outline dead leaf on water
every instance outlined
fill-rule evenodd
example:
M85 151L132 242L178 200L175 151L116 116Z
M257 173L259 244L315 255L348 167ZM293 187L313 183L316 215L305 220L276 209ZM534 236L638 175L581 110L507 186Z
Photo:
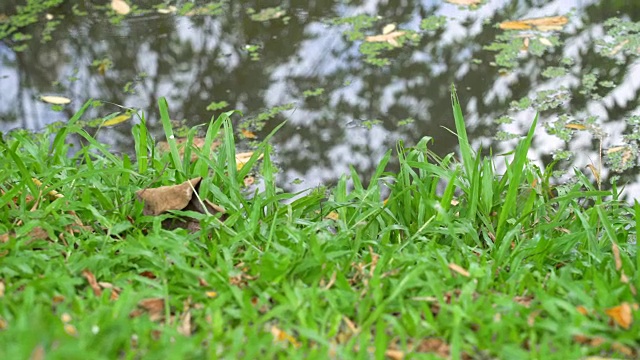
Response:
M256 139L257 137L254 133L246 129L242 129L241 132L244 137L250 139Z
M254 152L251 151L247 152L236 153L236 162L237 170L239 170L249 161L252 156ZM258 158L258 159L262 159L263 155L261 154Z
M130 119L131 118L131 114L123 114L112 118L105 121L100 125L105 126L112 126L126 121Z
M390 24L388 24L383 28L382 33L384 35L388 34L392 32L396 29L396 25L392 23Z
M572 123L570 123L565 125L565 128L577 130L586 130L587 128L588 127L582 124Z
M564 26L568 23L568 18L565 16L555 16L551 17L546 17L538 18L526 19L511 21L506 21L499 24L499 27L504 30L530 30L549 31L562 30Z
M112 0L111 5L112 9L118 14L122 15L126 15L130 13L131 10L130 7L125 1L121 0Z
M395 47L399 47L400 45L397 39L402 36L407 32L404 31L395 31L385 34L378 35L372 36L367 36L365 40L368 42L386 42L390 44Z
M41 96L40 99L41 101L55 105L63 105L68 104L72 101L70 99L65 97L59 96Z
M471 6L480 4L483 1L481 0L446 0L446 2L456 5L463 6Z

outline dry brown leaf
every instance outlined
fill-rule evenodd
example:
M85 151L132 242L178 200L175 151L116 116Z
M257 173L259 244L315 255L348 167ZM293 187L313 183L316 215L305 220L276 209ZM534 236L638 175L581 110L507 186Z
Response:
M74 325L70 324L66 323L68 324L64 324L64 329L67 334L71 336L76 337L78 334L76 327Z
M400 37L406 33L405 31L394 31L387 34L384 34L372 36L368 36L365 40L368 42L386 42L390 44L395 47L399 47L400 45L397 40L398 37Z
M117 13L121 15L125 15L129 14L131 10L130 7L125 1L121 0L112 0L111 5L112 9Z
M385 356L388 358L392 360L400 360L404 359L404 352L403 352L399 350L389 349L385 351Z
M633 321L632 313L632 309L630 303L624 302L619 305L612 308L606 309L605 312L614 322L620 326L625 329L629 329Z
M164 316L165 303L163 298L150 298L142 300L138 303L138 309L132 311L129 315L130 317L134 318L146 313L149 315L150 320L155 321L162 320Z
M206 290L205 295L210 298L214 298L217 297L217 292L213 291L207 291Z
M546 31L561 30L568 22L568 18L565 16L554 16L552 17L546 17L538 18L526 19L511 21L506 21L499 24L499 27L504 30L526 30L535 29L541 31Z
M82 275L85 277L93 291L95 296L101 296L102 292L102 291L94 275L87 269L86 269L82 271Z
M480 4L483 1L481 0L446 0L446 2L456 5L463 6L471 6Z
M4 243L8 242L9 238L9 233L3 233L5 234L0 234L0 243Z
M190 336L192 332L191 325L191 313L190 311L191 299L189 298L183 302L183 312L180 317L180 319L177 330L177 332L185 336Z
M156 216L171 210L183 210L189 203L193 197L194 189L203 178L198 177L184 182L178 185L164 186L156 188L149 188L141 190L136 193L140 200L144 202L144 214Z
M421 341L418 345L415 350L416 352L429 353L434 353L442 358L449 358L450 354L450 348L448 344L444 340L437 338L426 338Z
M622 267L622 262L618 245L616 243L612 243L612 253L614 258L615 266L616 270L619 272Z
M0 281L0 298L4 297L5 291L5 285L3 281Z
M460 266L454 263L449 263L448 266L451 270L465 277L470 277L470 273L467 270Z
M581 305L578 305L576 308L577 311L581 314L585 316L587 316L589 313L590 312L586 309L587 308Z
M46 355L44 347L42 344L38 344L33 350L30 355L29 360L44 360L46 359Z
M329 219L331 220L338 221L339 219L339 214L335 211L330 211L325 217L325 219Z

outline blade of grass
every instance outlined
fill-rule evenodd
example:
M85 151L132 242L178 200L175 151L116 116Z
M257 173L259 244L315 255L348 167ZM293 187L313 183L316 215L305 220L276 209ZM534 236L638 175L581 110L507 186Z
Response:
M166 138L168 144L170 149L170 158L174 169L179 173L176 177L176 182L181 182L186 180L186 176L182 172L182 163L177 146L168 110L168 105L166 99L162 97L158 99L158 103L160 114L161 121Z

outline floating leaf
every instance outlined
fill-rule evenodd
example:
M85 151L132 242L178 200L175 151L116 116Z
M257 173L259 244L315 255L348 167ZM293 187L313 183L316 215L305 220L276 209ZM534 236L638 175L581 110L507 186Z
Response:
M257 137L254 133L248 130L244 129L242 129L241 132L244 137L250 139L256 139Z
M620 326L625 329L629 329L633 321L632 314L632 310L630 304L626 302L624 302L618 306L611 308L607 309L605 312L614 322Z
M582 124L571 123L565 125L565 128L577 130L586 130L587 128L586 126Z
M528 30L535 29L541 31L546 31L561 30L568 22L568 18L565 16L555 16L551 17L547 17L527 19L511 21L506 21L499 24L499 27L504 30Z
M385 34L377 35L373 36L369 36L364 39L368 42L387 42L393 46L395 47L399 47L400 45L397 40L398 37L400 37L406 33L405 31L395 31Z
M548 38L544 37L539 37L538 39L540 43L548 47L552 47L553 45L553 44Z
M130 7L125 1L121 0L112 0L111 5L112 9L118 14L122 15L126 15L130 13L131 10Z
M249 152L236 153L236 165L238 170L242 169L242 168L250 159L253 154L251 151ZM260 159L264 156L261 154L258 159Z
M71 102L71 100L65 97L59 96L41 96L40 99L44 102L56 105L63 105L67 104Z
M463 6L471 6L480 4L483 1L481 0L446 0L446 2L456 5Z
M128 113L124 113L126 114L119 115L103 122L101 126L112 126L126 121L130 119L132 114Z
M396 25L392 23L387 25L383 28L382 33L384 35L388 34L392 32L396 29Z

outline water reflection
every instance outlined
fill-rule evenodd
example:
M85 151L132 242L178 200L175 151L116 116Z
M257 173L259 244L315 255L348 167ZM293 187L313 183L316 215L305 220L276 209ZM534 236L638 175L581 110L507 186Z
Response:
M292 108L267 121L263 136L286 118L287 124L274 139L281 168L280 186L292 191L334 181L352 165L363 175L372 173L381 157L401 139L411 145L425 135L435 138L434 149L439 155L455 151L456 139L446 128L453 128L449 88L451 83L457 84L475 146L493 147L493 153L505 152L515 141L496 141L495 136L498 129L524 135L535 113L531 108L510 111L511 101L535 96L540 90L566 88L571 97L556 108L541 112L541 123L531 157L549 162L553 149L574 150L573 164L581 168L598 158L599 144L590 133L578 132L568 143L546 133L561 114L569 114L576 120L595 115L605 131L612 135L602 142L605 148L619 144L623 133L634 131L624 120L638 111L638 64L635 56L623 55L620 62L597 53L597 42L606 33L602 22L613 15L633 21L640 20L640 10L631 2L569 1L490 1L473 11L439 1L292 1L279 4L288 17L261 22L253 21L246 10L265 8L262 1L227 2L221 15L190 17L152 13L142 16L131 16L114 26L104 14L104 10L87 2L79 2L86 16L74 16L71 3L61 6L51 13L64 19L47 43L38 40L45 20L26 30L36 35L24 51L14 52L9 41L0 42L0 131L18 127L38 129L53 121L66 120L90 97L107 103L92 110L90 116L103 116L120 109L108 103L144 110L157 138L162 138L156 106L157 97L167 96L173 118L194 125L207 122L215 112L205 110L212 101L227 101L229 109L241 109L249 118L276 106L293 103ZM517 60L518 66L505 74L493 65L497 53L485 50L503 32L493 25L505 20L565 14L572 8L569 25L558 34L564 46L558 46L539 56L521 53ZM421 20L434 14L449 18L445 27L436 31L424 31L418 43L390 51L390 64L381 68L365 63L359 49L361 41L351 41L342 33L350 27L330 25L328 19L363 14L381 17L370 33L379 33L384 25L395 22L402 29L419 30ZM120 151L132 149L129 123L101 130L98 137ZM582 93L585 74L598 74L601 80L613 81L614 87L597 89L602 100ZM40 94L60 94L74 100L59 113L37 99ZM546 78L543 71L550 66L565 67L567 74L558 78ZM511 124L495 125L494 120L509 114L514 120ZM623 172L624 180L636 183L636 170ZM151 10L153 1L139 1L137 7ZM5 3L0 10L10 15L14 7ZM102 75L99 65L101 60L106 68Z

